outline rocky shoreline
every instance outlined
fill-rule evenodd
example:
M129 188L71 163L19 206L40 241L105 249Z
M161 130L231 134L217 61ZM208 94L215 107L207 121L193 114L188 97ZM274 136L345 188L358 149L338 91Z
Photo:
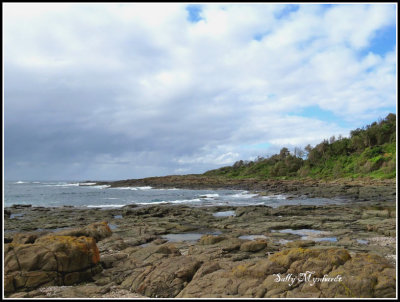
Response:
M176 175L160 177L152 177L140 179L132 179L116 181L97 181L95 185L108 185L111 187L125 187L150 186L156 188L206 189L231 189L255 191L262 194L281 194L297 196L335 198L339 197L354 201L396 201L396 179L378 180L365 178L355 179L342 179L326 181L312 179L294 180L276 180L272 179L268 180L250 179L230 179L218 177L212 177L195 174L192 175ZM87 182L94 183L92 180Z
M181 184L179 175L162 179L156 178L104 183L113 186L140 186L190 188L229 188L251 190L261 194L283 194L297 196L341 197L347 200L344 204L314 206L290 205L273 208L266 206L229 206L195 207L167 204L139 207L134 205L111 209L63 207L56 208L16 205L4 209L5 275L5 296L11 298L238 298L246 297L261 298L391 297L396 297L396 193L395 182L387 181L366 183L348 182L337 183L281 181L234 181L221 184L219 179L200 179L196 176ZM298 278L311 271L310 279Z

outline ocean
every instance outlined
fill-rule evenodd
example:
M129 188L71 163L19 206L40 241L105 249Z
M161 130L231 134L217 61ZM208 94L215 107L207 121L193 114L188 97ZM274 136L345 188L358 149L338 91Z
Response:
M298 197L300 198L289 198L283 195L257 196L259 195L243 190L201 190L179 189L174 188L168 189L158 189L147 186L143 187L127 187L111 188L106 185L90 185L74 181L6 181L4 184L4 207L8 207L16 204L29 204L33 206L54 207L69 206L95 208L116 208L131 204L144 205L167 204L183 204L193 206L210 206L225 205L232 206L265 205L275 207L282 205L314 205L339 204L343 201L336 199Z

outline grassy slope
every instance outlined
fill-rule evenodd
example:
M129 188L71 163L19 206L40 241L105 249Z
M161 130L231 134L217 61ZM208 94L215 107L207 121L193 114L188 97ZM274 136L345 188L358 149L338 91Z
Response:
M349 178L368 177L380 179L388 179L396 177L396 143L392 142L380 146L370 147L366 148L361 154L354 153L350 155L343 155L332 157L317 165L311 167L305 163L295 174L291 173L283 176L271 176L271 170L275 167L266 161L264 161L236 167L231 166L209 171L203 174L209 176L219 176L238 179L249 178L255 178L264 179L268 178L279 179L297 179L305 177L328 179L337 178Z

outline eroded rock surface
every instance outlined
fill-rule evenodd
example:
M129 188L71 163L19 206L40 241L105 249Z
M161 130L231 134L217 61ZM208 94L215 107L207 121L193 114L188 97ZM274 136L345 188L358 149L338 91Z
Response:
M395 262L396 248L396 207L393 202L375 202L353 203L338 205L308 206L302 205L273 208L266 206L233 207L229 206L203 207L192 207L180 205L163 205L109 209L12 207L7 209L11 214L19 214L21 219L11 219L5 215L5 291L7 297L19 298L62 297L66 298L149 297L169 298L178 297L198 298L239 297L278 298L394 297L396 280ZM340 275L342 281L320 282L298 282L291 285L287 282L276 282L277 274L297 276L311 270L314 278L335 278ZM214 217L214 212L233 210L236 215L227 217ZM167 241L171 234L184 239L174 242ZM107 223L117 226L111 232ZM197 236L185 237L185 233Z
M47 235L38 239L33 243L11 243L5 245L4 271L5 275L5 282L4 289L6 293L10 293L23 290L32 290L40 286L48 285L71 285L89 279L103 268L99 267L100 255L94 239L90 237L80 237L51 235Z

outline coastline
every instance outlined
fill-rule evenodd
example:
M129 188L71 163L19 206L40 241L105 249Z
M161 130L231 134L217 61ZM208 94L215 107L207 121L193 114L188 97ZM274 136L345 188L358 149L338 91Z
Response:
M152 177L140 179L132 179L113 181L87 181L99 185L108 185L112 188L116 187L145 186L150 186L154 188L206 189L230 189L254 191L264 195L273 194L282 194L291 195L297 197L301 196L333 198L339 197L355 201L396 201L396 179L384 179L386 180L364 178L354 179L321 180L309 179L282 180L238 179L231 179L193 174L191 175L174 175L159 177Z
M5 244L13 246L20 238L39 238L63 234L71 235L72 229L85 229L88 225L106 221L110 229L110 235L96 242L99 252L101 271L90 277L86 282L60 286L43 283L35 288L19 288L15 293L9 292L7 297L122 297L284 297L346 297L346 293L332 283L322 285L317 289L301 285L294 288L272 281L271 273L257 271L256 267L265 265L269 267L273 261L289 261L290 267L281 268L281 274L306 268L305 263L315 263L307 267L332 273L341 268L348 286L362 286L350 283L346 272L353 274L360 267L367 267L389 275L385 282L371 273L359 276L362 283L375 282L371 290L351 293L357 297L393 297L395 286L391 280L395 280L396 242L396 190L394 181L334 182L268 181L232 180L219 187L251 190L260 194L282 194L300 196L308 193L308 198L314 195L346 198L346 204L313 206L299 205L289 205L273 208L266 206L220 206L198 207L166 204L142 206L133 205L109 209L64 207L54 208L19 206L5 208ZM112 182L96 182L96 186L104 183L112 186L139 186L191 188L215 188L223 180L192 176L183 181L181 175L168 177ZM330 255L335 259L344 255L343 263L334 265L318 260ZM233 284L243 282L242 289L226 289L218 280ZM294 269L294 259L305 262L302 268ZM23 243L26 247L35 246L36 239L31 243ZM161 279L170 285L166 288L160 284ZM84 234L80 231L73 234ZM208 280L214 280L211 285Z
M261 195L280 194L295 196L341 198L347 201L341 204L312 206L308 205L287 205L274 208L263 205L239 206L195 206L172 204L144 205L130 205L119 208L39 207L20 205L5 208L5 235L7 280L15 280L5 284L7 298L156 298L233 298L254 297L276 298L377 297L395 297L396 231L396 187L394 181L376 181L366 180L326 182L309 180L305 181L282 181L226 180L193 176L168 176L168 177L110 182L92 182L96 185L125 186L150 186L156 188L229 188L249 190ZM15 278L24 271L12 271L9 259L22 248L29 261L37 261L32 253L42 251L40 241L75 236L87 236L95 238L99 261L86 268L71 273L55 272L59 281L48 280L40 274L42 270L30 272L23 284ZM294 287L284 282L275 282L274 274L301 274L303 270L316 271L317 281L329 274L333 279L339 274L346 287L351 288L350 293L333 281L311 286L307 284L298 284ZM358 274L357 282L350 278Z

